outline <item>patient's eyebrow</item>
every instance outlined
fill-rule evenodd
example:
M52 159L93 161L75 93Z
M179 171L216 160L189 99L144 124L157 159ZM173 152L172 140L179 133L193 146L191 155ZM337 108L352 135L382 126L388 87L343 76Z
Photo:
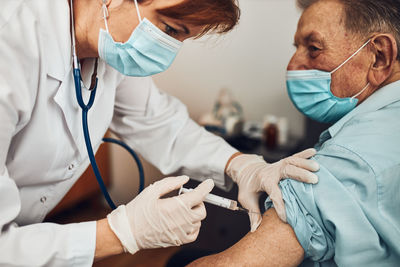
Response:
M325 42L323 37L318 33L314 31L313 31L306 35L306 37L304 39L306 43L316 43L322 46L323 46Z
M325 40L320 33L319 33L315 31L311 31L303 36L300 36L300 34L296 34L294 40L293 46L297 48L301 44L306 45L310 43L316 43L320 45L320 46L324 46L325 42Z

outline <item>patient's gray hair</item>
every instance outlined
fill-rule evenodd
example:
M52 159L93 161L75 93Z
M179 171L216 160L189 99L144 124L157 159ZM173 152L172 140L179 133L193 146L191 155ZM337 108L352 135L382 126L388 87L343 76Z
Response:
M354 33L360 34L361 36L370 37L371 34L376 32L383 33L391 33L396 40L398 53L396 59L400 62L400 0L335 0L343 4L345 16L345 25L346 29ZM304 10L313 4L320 1L325 1L323 0L297 0L297 5Z
M312 5L314 3L319 1L317 0L297 0L297 3L298 7L299 7L304 10L305 9Z

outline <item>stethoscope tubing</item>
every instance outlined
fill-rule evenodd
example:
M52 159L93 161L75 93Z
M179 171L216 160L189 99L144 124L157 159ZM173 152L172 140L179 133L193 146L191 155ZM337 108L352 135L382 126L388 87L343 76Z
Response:
M126 149L131 155L134 159L136 163L138 168L139 178L139 186L138 193L140 193L144 188L145 179L144 174L144 170L143 166L139 157L134 151L134 150L130 148L127 144L119 140L111 138L102 138L103 142L113 143L118 145Z
M98 183L103 194L106 200L110 207L114 210L116 206L112 200L107 190L99 170L94 154L90 138L90 135L88 127L88 111L92 106L94 102L95 97L97 88L97 77L96 82L94 87L91 92L89 100L87 104L85 104L82 96L81 85L81 77L79 69L74 69L74 78L77 101L82 110L82 125L85 142L86 147L91 165Z
M96 161L91 142L88 124L88 112L93 105L95 98L98 83L97 72L97 59L94 68L95 70L92 76L92 83L89 90L91 91L87 104L83 101L81 83L82 82L81 73L76 52L75 35L73 8L73 1L70 0L71 22L71 37L72 45L73 67L73 74L76 98L79 105L82 111L82 125L85 143L87 150L89 159L97 181L102 192L108 204L114 210L116 207L109 194L102 178ZM103 142L109 142L117 144L125 148L132 156L135 160L139 171L139 194L144 188L144 173L142 164L137 154L127 145L121 141L111 138L103 138Z
M91 92L88 103L85 105L82 95L80 69L74 69L74 77L75 89L77 101L82 111L82 126L85 142L86 147L91 165L100 188L109 206L114 210L116 207L109 194L102 178L96 161L91 142L89 130L88 125L88 112L92 106L94 102L97 89L97 84L98 80L96 76L95 84ZM144 188L144 170L139 157L128 145L121 141L111 138L102 138L103 142L108 142L116 144L126 149L131 155L134 159L138 167L139 175L139 194Z

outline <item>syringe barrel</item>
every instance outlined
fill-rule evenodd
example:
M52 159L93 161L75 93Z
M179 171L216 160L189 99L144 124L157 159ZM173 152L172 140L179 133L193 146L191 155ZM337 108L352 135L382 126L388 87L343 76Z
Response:
M210 193L208 194L207 194L204 200L204 202L205 202L215 205L232 210L236 210L237 208L237 202L233 200L232 200L222 197ZM193 190L194 189L190 189L184 188L182 187L179 192L179 194L189 192Z

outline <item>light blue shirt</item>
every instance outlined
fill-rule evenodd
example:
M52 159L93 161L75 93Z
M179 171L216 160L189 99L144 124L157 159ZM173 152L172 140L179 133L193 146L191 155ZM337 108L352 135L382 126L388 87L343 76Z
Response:
M400 80L380 89L326 131L321 134L320 141L316 146L318 152L314 159L320 164L320 169L317 173L320 181L315 185L305 184L288 179L281 182L281 188L285 202L287 218L305 252L305 257L316 266L400 266ZM267 199L266 208L272 204Z

